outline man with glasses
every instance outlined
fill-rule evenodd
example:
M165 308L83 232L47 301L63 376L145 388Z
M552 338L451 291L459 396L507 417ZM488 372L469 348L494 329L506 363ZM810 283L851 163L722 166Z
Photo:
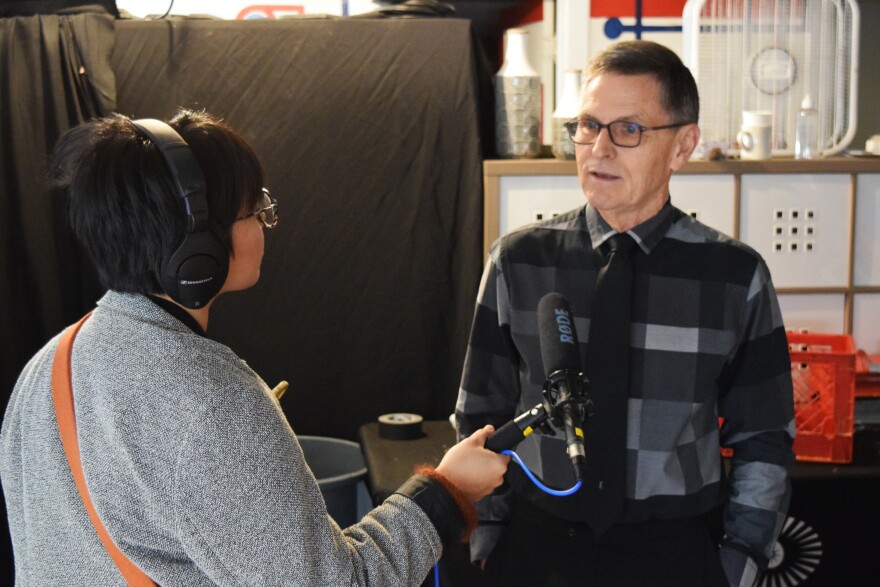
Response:
M535 308L546 293L557 292L570 302L591 409L583 425L586 459L584 484L573 496L557 497L538 491L518 466L509 467L506 487L480 502L481 523L471 539L471 558L482 566L486 585L573 585L656 586L751 585L770 557L788 505L794 429L789 355L778 303L766 264L754 250L708 227L673 206L669 177L685 165L699 140L699 97L693 77L674 52L652 41L628 41L615 44L595 56L586 69L579 116L565 125L576 148L578 175L587 205L503 236L492 247L480 287L456 411L459 434L466 437L488 421L499 426L541 402L545 377ZM552 488L569 488L575 483L563 435L529 435L516 449L526 466ZM596 284L611 274L611 257L621 258L631 285L612 296ZM625 343L620 352L602 355L622 331ZM727 473L719 451L722 445L735 450ZM605 456L612 456L610 467L599 469ZM612 508L596 503L605 494Z

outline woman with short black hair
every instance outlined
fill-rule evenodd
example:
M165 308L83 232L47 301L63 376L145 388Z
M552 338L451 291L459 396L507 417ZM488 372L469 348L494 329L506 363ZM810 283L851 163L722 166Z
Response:
M13 392L0 433L0 467L14 549L17 584L123 584L122 567L107 554L115 549L150 581L163 585L419 585L445 547L462 539L476 520L472 504L501 483L508 459L482 448L491 426L452 448L435 469L424 469L357 524L343 530L329 517L316 481L273 392L231 349L205 336L211 304L219 294L250 288L259 278L265 230L278 224L277 204L265 188L265 174L251 147L225 123L203 112L181 111L168 123L114 116L74 128L58 142L51 171L56 191L67 195L72 229L94 261L107 292L89 316L48 343L26 366ZM79 490L71 471L77 467L61 438L67 418L52 395L62 386L52 367L70 343L68 368L83 485ZM98 520L89 519L84 499L93 504ZM100 541L99 525L105 528L111 544Z

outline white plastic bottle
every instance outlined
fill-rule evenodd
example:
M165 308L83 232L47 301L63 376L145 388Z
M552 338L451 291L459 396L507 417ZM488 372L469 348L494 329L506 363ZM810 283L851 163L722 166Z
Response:
M818 142L818 135L819 113L813 107L810 95L806 94L801 103L801 109L798 114L796 125L796 135L794 155L796 159L812 159L817 158L821 155Z

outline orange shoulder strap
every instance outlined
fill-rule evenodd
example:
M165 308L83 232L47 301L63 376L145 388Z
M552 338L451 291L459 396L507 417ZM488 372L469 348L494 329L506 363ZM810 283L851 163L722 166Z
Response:
M52 386L53 400L62 443L74 480L91 521L103 544L125 579L129 586L155 586L154 582L123 554L114 543L103 525L93 505L85 483L77 438L71 376L71 356L73 341L79 330L91 313L90 312L63 334L54 356L52 371Z

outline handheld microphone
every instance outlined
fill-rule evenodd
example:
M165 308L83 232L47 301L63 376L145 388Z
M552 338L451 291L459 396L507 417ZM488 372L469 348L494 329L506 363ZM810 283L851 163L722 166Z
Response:
M505 450L512 448L533 432L535 428L540 428L542 424L548 417L545 407L541 404L537 404L531 409L505 424L490 435L484 446L489 450L500 453Z
M581 393L581 388L585 380L581 365L577 336L572 313L568 302L565 297L557 293L548 293L540 300L537 311L540 346L546 376L545 393L556 396L551 403L556 408L553 420L560 421L565 435L567 453L571 462L575 476L578 481L582 480L585 463L584 437L582 428L583 412L585 400Z

